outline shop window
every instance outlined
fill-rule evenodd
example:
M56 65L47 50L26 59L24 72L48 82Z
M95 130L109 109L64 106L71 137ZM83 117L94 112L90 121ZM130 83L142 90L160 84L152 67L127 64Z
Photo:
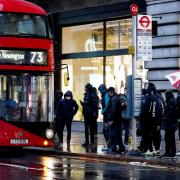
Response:
M125 55L121 56L110 56L106 57L106 83L107 87L113 86L114 87L115 87L117 93L124 93L124 88L127 87L127 76L132 74L132 57L128 55Z
M132 45L132 34L131 36L132 28L132 24L131 19L124 19L126 20L109 21L106 24L106 48L107 50L120 49L127 48Z
M79 109L77 115L73 118L76 120L83 120L82 111L82 107L80 103L80 99L81 100L83 101L84 87L87 83L91 83L94 87L98 88L99 85L103 83L103 58L101 57L97 58L85 58L73 60L73 59L66 60L62 60L63 65L64 64L67 64L69 69L69 76L70 78L69 83L66 83L66 81L64 81L67 71L66 70L62 70L62 74L61 79L62 84L61 85L63 93L64 93L68 90L70 90L73 92L73 96L74 98L77 102L79 106ZM99 115L99 119L102 119L102 116L100 112Z
M82 25L67 27L62 28L62 44L63 44L62 48L62 52L63 54L70 53L89 52L98 51L103 50L103 23L93 23L95 24Z

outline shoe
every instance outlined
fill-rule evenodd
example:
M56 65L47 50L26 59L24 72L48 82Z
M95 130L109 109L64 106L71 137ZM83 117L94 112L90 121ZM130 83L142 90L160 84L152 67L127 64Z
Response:
M147 152L143 153L143 155L152 156L153 155L153 151L148 151L150 150L146 151Z
M157 150L155 155L158 156L160 156L160 150Z
M170 158L170 154L166 153L161 156L163 158Z
M82 147L86 147L90 144L88 143L86 143L86 142L82 144Z
M106 152L109 153L117 153L117 150L115 148L111 148Z
M141 153L145 153L147 150L144 148L140 146L137 147L137 148Z
M109 151L110 148L106 147L104 147L103 146L102 151Z
M128 149L129 147L129 145L128 144L124 144L125 148Z
M58 148L59 150L63 150L63 143L59 143Z
M67 145L69 148L70 144L70 141L67 141Z
M155 150L153 150L153 155L157 156L155 155L157 155L157 151Z

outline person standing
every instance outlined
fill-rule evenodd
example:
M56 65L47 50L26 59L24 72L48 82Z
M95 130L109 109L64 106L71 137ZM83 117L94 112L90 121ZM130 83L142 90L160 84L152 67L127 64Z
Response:
M88 82L85 86L84 101L80 101L83 108L84 123L85 127L85 142L81 145L84 147L88 146L89 144L89 134L90 132L90 137L91 145L94 145L95 141L94 142L95 126L94 126L96 122L97 116L98 111L99 99L97 95L98 94L94 92L93 86L89 83Z
M99 104L99 98L97 94L97 90L94 86L92 89L92 93L93 91L92 95L93 94L92 99L93 97L92 102L96 107L97 105L97 108L95 108L94 117L94 122L93 120L94 124L93 128L94 130L94 135L97 135L98 133L98 122L97 121L99 113L99 106L98 108Z
M146 118L148 114L148 104L147 106L148 101L148 97L147 90L145 88L143 89L142 90L141 104L139 119L139 124L140 124L138 128L139 128L141 133L141 137L140 146L139 144L138 148L142 153L145 153L147 151L147 147L145 139L146 139L145 126Z
M54 102L54 110L56 110L56 108L60 99L62 99L63 95L63 92L59 90L56 90L55 95L54 99L55 97Z
M160 153L160 149L161 139L161 134L162 122L164 118L164 115L165 103L164 99L160 91L157 91L156 100L157 106L156 104L157 110L155 111L159 111L155 113L159 113L156 116L156 118L158 118L156 121L157 124L155 125L157 125L154 130L153 134L153 138L154 152L153 150L154 155L158 155L159 157Z
M110 98L108 94L107 89L104 84L100 84L102 85L99 85L98 89L101 95L101 99L100 101L102 109L101 112L103 116L103 133L107 146L108 147L103 147L102 150L105 151L109 150L110 141L109 132L109 127L107 119L107 108L109 101Z
M121 100L122 106L122 132L123 130L125 131L124 140L124 144L125 148L129 148L128 141L129 141L130 129L130 125L131 119L128 115L127 108L128 108L127 101L127 95L126 88L124 94L121 94L119 95Z
M178 120L177 119L178 123L178 129L179 141L180 139L180 84L178 87L178 93L176 99L177 112L177 116Z
M120 97L116 94L115 89L114 87L109 87L108 92L110 98L107 109L107 117L109 126L110 134L111 145L110 152L117 152L117 146L119 146L119 152L125 152L125 148L122 141L122 133L121 129L122 119L122 106L121 102Z
M157 153L154 151L153 153L153 143L155 146L155 150L157 151L159 151L160 146L159 142L159 138L158 140L154 139L154 134L159 134L160 132L161 125L162 121L162 109L160 99L157 93L157 91L155 85L152 83L148 83L147 94L148 92L147 100L146 98L147 103L145 103L147 107L145 108L147 111L146 120L145 118L144 127L144 133L145 139L144 139L147 145L146 146L147 151L143 154L146 155L154 155Z
M54 98L54 113L56 113L56 109L59 102L62 98L63 96L63 92L58 89L59 90L56 90ZM56 120L56 116L55 114L53 126L55 132L54 135L54 139L55 141L56 133L58 137L57 127L56 129L56 124L57 118ZM58 138L59 140L59 137Z
M72 121L74 116L77 112L78 110L78 106L76 102L73 98L72 92L71 91L67 91L64 95L64 99L62 99L58 102L55 115L56 115L56 127L59 139L59 148L62 149L63 145L63 133L65 125L66 125L67 131L67 147L70 147L71 133L71 129Z
M175 137L175 133L177 129L177 117L176 102L175 98L173 94L172 90L167 90L165 93L165 112L164 119L163 123L165 132L165 154L162 156L169 157L174 157L176 154L176 146Z

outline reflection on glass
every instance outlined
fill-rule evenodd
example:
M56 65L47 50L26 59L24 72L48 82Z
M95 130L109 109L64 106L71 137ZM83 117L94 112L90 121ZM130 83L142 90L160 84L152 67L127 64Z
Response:
M61 81L62 83L61 88L62 86L62 91L65 92L70 89L73 93L74 98L77 102L79 106L79 109L77 115L73 118L77 120L81 120L83 119L82 114L82 107L78 101L83 99L84 87L87 83L91 83L94 87L98 88L99 85L103 83L103 58L101 57L98 58L91 58L72 60L64 60L63 59L62 64L68 64L70 80L69 81L68 86L64 86L66 85L64 82L64 77L66 74L66 70L62 70Z
M103 24L101 23L95 23L93 24L81 25L68 27L64 27L62 30L62 45L63 43L62 52L65 53L70 53L85 52L89 52L103 50Z
M26 14L5 13L4 13L0 13L0 35L25 36L36 36L45 37L49 37L49 35L47 29L47 19L43 16L34 15Z
M13 121L34 122L47 121L48 119L48 107L49 101L48 97L49 91L49 77L47 76L40 76L18 75L20 76L12 75L1 75L0 78L0 117L8 121Z
M125 20L110 21L106 23L106 44L107 42L106 47L107 50L120 49L127 48L132 45L132 37L131 33L132 29L132 24L131 19L123 19Z
M124 88L127 87L127 83L126 85L127 80L127 76L132 74L132 57L129 55L125 55L123 56L111 56L107 57L106 62L106 83L107 87L114 86L118 94L119 93L124 93Z

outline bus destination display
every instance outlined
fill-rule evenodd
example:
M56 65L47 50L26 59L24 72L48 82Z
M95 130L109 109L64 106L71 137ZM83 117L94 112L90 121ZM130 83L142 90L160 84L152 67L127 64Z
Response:
M27 65L47 65L47 52L45 51L40 51L22 50L0 50L0 64L10 64Z

